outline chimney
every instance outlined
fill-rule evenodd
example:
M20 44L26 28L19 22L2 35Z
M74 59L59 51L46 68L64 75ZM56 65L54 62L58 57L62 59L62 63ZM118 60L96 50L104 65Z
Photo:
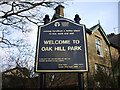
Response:
M116 35L114 34L116 33L113 33L106 35L110 38Z
M64 6L60 5L58 5L55 9L56 16L57 15L61 17L64 17Z

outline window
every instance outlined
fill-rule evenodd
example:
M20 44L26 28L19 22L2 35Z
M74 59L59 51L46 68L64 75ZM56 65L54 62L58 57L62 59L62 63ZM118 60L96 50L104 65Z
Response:
M99 65L100 64L95 64L95 72L96 74L100 72L100 71L105 72L107 72L105 70L105 66Z
M53 72L51 75L51 82L54 81L55 76Z
M110 71L108 67L102 65L96 64L95 65L95 73L96 73L100 70L101 70L108 75L110 74Z
M102 43L100 38L96 37L95 36L96 47L97 55L99 56L103 56L102 47Z

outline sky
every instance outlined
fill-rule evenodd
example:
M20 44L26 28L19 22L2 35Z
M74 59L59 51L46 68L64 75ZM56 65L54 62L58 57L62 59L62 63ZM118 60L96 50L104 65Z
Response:
M82 0L77 1L79 0L71 1L70 1L63 3L65 4L61 4L65 7L64 10L64 18L68 18L69 19L74 20L75 14L80 14L78 15L82 18L81 19L80 23L86 25L87 28L91 28L92 27L100 22L100 26L101 25L103 29L106 34L114 33L117 34L118 32L118 2L117 0L113 2L113 0L109 0L112 2L108 2L108 0L105 0L101 2L98 0L97 0L98 2L93 1L95 0L89 0L89 2L86 0L85 1L85 2L80 1ZM44 9L40 11L44 11L43 12L44 17L47 13L50 17L50 19L52 18L55 12L54 8L56 7L48 8L43 7L40 9ZM29 34L31 43L33 44L36 40L38 27L31 26L33 27L30 28L34 28L33 29L32 33ZM36 43L34 43L34 44L35 46ZM33 37L35 38L30 38L32 37Z
M76 0L75 1L73 0L73 2L71 1L68 2L64 4L62 4L65 8L64 7L64 12L65 16L64 17L69 19L74 20L74 18L75 14L79 14L79 15L81 18L81 24L85 24L87 28L89 28L99 23L99 21L104 30L106 34L115 33L117 34L118 32L118 4L117 0L115 1L117 2L113 2L113 0L109 0L112 2L108 2L108 0L106 2L106 0L103 2L101 2L97 0L99 2L94 2L94 0L91 1L91 0L90 1L92 2L87 2L89 0L86 0L86 2L83 2ZM55 9L49 9L49 8L45 10L44 13L50 15L50 17L52 17L55 11L53 10Z

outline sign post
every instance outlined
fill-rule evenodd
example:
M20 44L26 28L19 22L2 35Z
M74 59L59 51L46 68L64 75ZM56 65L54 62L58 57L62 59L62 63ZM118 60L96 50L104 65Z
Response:
M35 71L38 72L42 73L51 72L81 72L79 73L87 72L88 70L87 52L86 38L85 31L85 26L80 24L74 23L73 21L63 18L59 18L61 19L57 19L51 22L39 27L38 32L37 44L36 51L36 52Z
M46 74L44 73L40 73L40 90L44 90L44 89L46 85Z
M84 82L83 73L80 73L79 71L78 76L78 82L79 90L84 90Z

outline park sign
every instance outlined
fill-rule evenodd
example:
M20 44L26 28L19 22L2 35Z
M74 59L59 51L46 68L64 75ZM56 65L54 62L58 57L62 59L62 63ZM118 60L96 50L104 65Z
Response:
M39 27L38 32L37 42L36 53L35 70L37 72L83 72L88 71L87 51L86 38L85 30L85 26L80 24L78 24L70 20L63 18L59 18L61 19L57 19L49 23Z

